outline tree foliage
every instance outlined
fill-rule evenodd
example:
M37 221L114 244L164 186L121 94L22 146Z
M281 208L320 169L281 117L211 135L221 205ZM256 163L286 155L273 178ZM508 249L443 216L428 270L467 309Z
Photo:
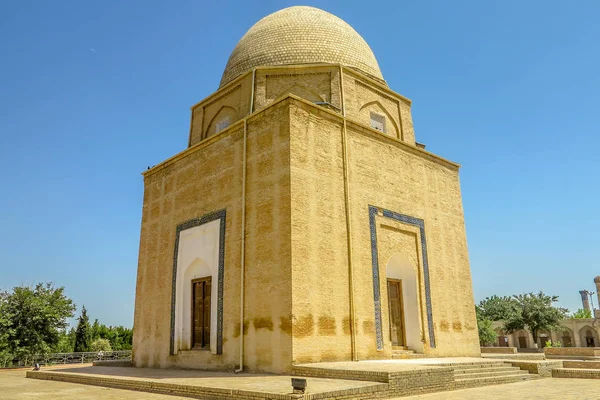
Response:
M585 309L578 309L574 314L573 312L572 318L582 319L593 318L591 310Z
M90 326L87 311L84 307L78 320L77 329L72 328L68 329L67 319L73 317L76 307L72 300L65 295L63 286L57 288L51 283L40 283L33 286L24 286L16 287L9 291L0 291L0 368L8 366L16 357L27 366L34 355L44 355L52 352L57 353L70 353L76 351L88 351L97 348L104 351L117 350L131 350L133 330L120 326L113 327L104 325L95 320L94 324Z
M118 351L119 350L132 350L133 333L132 329L121 326L107 326L101 323L96 319L93 324L91 330L93 340L100 338L107 339L110 343L112 350Z
M4 359L10 355L26 359L35 354L47 354L59 343L61 336L67 326L67 318L72 317L76 307L72 300L65 295L63 287L55 288L52 283L38 283L35 287L21 286L13 288L12 292L4 291L0 292L0 352L4 354Z
M91 351L96 351L94 352L103 351L112 351L112 349L110 343L108 339L100 338L96 338L91 344Z
M504 321L512 318L517 311L517 306L513 297L492 295L491 297L487 297L476 306L476 311L479 318L483 319L487 319L491 321Z
M60 353L70 353L74 351L75 341L76 332L74 328L72 328L68 331L63 331L59 340L58 344L53 348L53 352Z
M477 321L478 329L480 344L483 346L488 346L493 344L496 340L497 336L496 332L492 326L492 321L488 319L483 318L482 320L478 318Z
M559 328L561 320L567 317L568 313L567 309L553 306L553 303L558 302L558 296L545 295L541 290L539 293L528 293L513 296L513 302L516 312L509 314L507 319L504 320L504 330L509 333L526 328L532 335L535 344L538 340L538 333L541 331L554 331Z
M75 333L75 337L74 352L86 352L90 351L91 343L92 342L91 329L89 322L89 318L85 306L83 306L82 309L81 315L80 315Z

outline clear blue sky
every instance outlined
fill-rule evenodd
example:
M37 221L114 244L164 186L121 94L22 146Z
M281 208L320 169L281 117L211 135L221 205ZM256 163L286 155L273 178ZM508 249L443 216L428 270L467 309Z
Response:
M49 280L63 286L79 307L84 303L92 316L108 324L132 325L143 185L141 172L186 148L191 106L215 90L230 52L247 29L262 16L296 3L285 1L108 1L102 2L6 0L0 3L0 167L3 174L0 189L0 288ZM600 274L599 254L600 92L600 2L580 0L569 5L563 1L368 1L304 1L333 13L350 23L370 43L390 88L412 99L416 138L435 153L462 164L461 179L475 297L540 290L561 296L561 304L573 310L580 306L578 289L593 289L593 277Z

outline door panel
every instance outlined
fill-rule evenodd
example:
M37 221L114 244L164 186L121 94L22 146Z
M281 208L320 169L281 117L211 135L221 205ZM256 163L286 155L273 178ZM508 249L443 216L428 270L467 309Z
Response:
M201 345L202 341L202 334L203 326L202 322L203 318L203 282L196 282L194 285L194 318L193 341L193 346Z
M393 346L405 346L404 327L402 296L402 290L401 281L397 280L388 280L388 299L390 319L390 335Z
M203 278L205 279L195 281L192 283L193 287L193 308L192 347L206 348L210 346L210 331L211 309L211 278Z
M203 339L202 343L203 347L205 346L209 346L210 342L210 326L211 312L210 314L211 306L211 284L210 280L204 282L204 287L205 285L204 291L203 308L204 312L203 319Z

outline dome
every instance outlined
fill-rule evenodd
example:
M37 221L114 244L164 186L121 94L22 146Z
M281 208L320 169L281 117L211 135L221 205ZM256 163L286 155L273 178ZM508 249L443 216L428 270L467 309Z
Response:
M342 64L356 69L372 77L383 80L376 58L367 43L351 26L338 17L317 8L304 6L295 6L280 10L263 18L253 25L239 41L230 56L222 77L220 87L258 66L303 64L312 63L325 63Z
M596 276L594 279L595 284L596 283L600 283L600 276Z

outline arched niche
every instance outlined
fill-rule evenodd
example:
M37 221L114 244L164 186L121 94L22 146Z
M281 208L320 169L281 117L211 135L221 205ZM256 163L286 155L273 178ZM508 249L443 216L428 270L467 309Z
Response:
M549 341L553 342L552 341L552 335L550 331L543 330L538 332L538 342L539 348L543 348L546 347L546 343Z
M558 333L562 347L573 347L575 342L575 338L572 330L566 327L561 327Z
M517 343L519 348L526 348L530 347L529 340L529 333L524 330L520 330L514 333L517 339Z
M233 107L227 106L222 106L209 123L206 131L205 138L212 136L225 129L237 120L237 111Z
M390 280L397 280L401 281L402 293L402 298L405 338L408 348L417 352L422 352L423 348L420 311L419 304L419 283L417 269L410 261L407 257L400 253L395 253L389 260L386 265L386 277Z
M210 350L213 354L217 354L218 309L220 240L220 220L216 220L184 230L179 233L178 243L175 299L174 354L179 351L191 349L192 339L192 280L210 277L212 282L210 314Z
M588 325L586 325L579 330L579 334L581 339L581 347L600 347L600 344L598 338L598 334L594 328Z
M372 101L362 105L359 111L359 117L362 122L370 126L371 117L371 113L377 114L385 117L385 129L384 133L395 138L400 139L399 129L397 124L396 124L395 120L385 107L378 101Z

